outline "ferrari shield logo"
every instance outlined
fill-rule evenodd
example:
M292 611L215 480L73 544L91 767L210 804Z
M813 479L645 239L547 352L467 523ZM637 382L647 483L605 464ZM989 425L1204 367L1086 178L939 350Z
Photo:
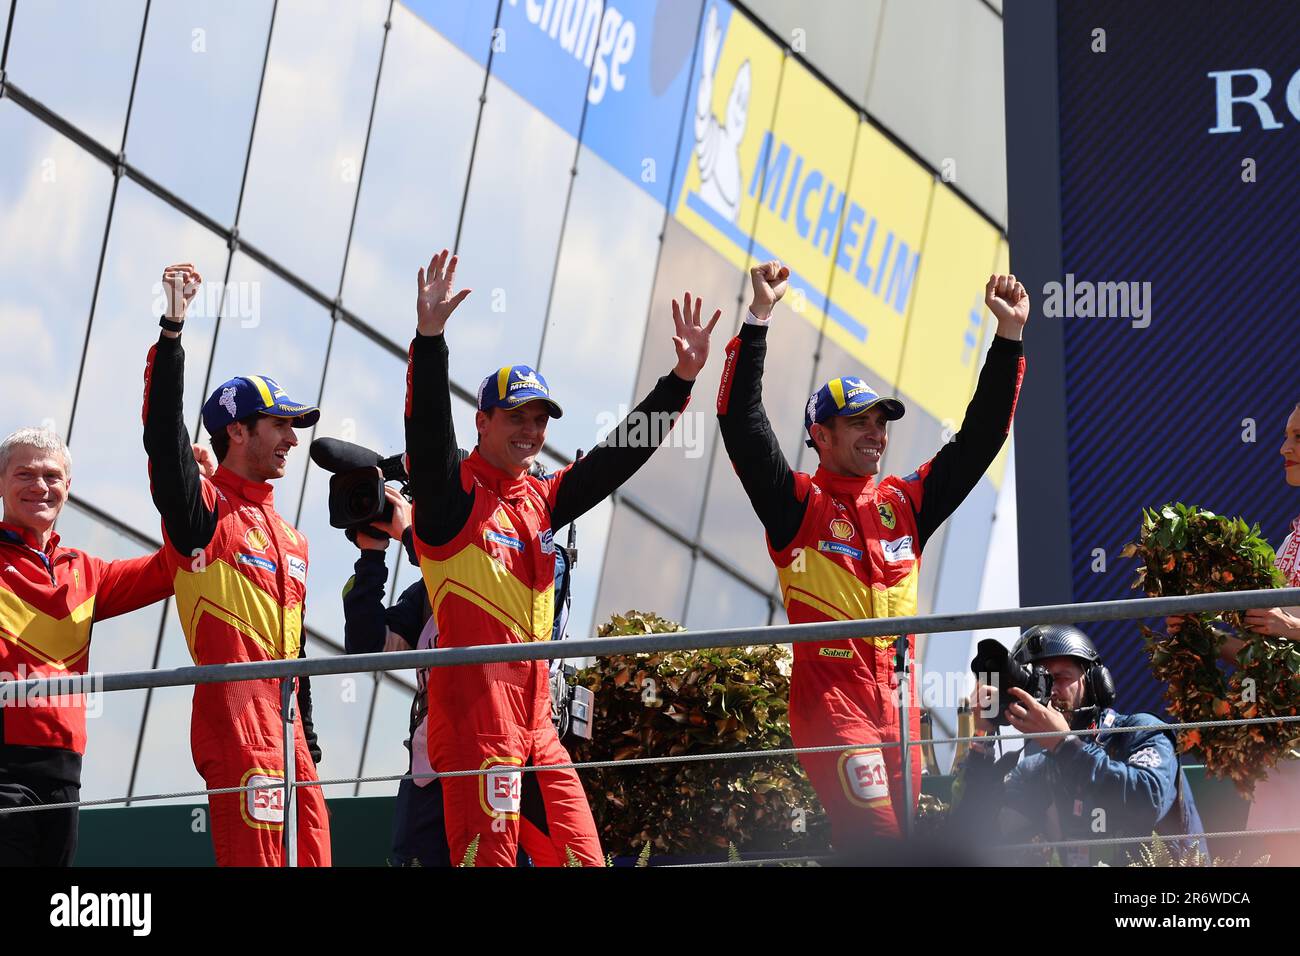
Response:
M891 504L887 503L878 503L877 506L881 521L884 527L891 530L896 527L896 519Z

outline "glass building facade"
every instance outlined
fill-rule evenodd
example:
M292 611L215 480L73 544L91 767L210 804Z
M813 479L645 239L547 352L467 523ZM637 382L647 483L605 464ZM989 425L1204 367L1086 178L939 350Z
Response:
M157 331L163 265L192 261L206 280L185 328L187 414L200 441L199 405L215 384L238 374L268 374L324 412L311 437L336 436L391 454L401 450L405 350L413 332L415 271L444 245L460 253L459 285L475 289L449 326L456 429L462 445L473 444L473 393L485 373L513 362L537 365L567 411L548 431L547 462L557 466L591 445L673 365L670 302L687 289L724 314L691 405L666 446L616 497L579 520L571 634L585 636L617 610L648 608L695 629L785 621L760 530L718 440L713 408L726 340L742 320L751 263L779 256L795 275L772 329L764 400L791 464L815 469L801 431L807 394L827 377L855 374L908 402L908 416L892 432L884 469L908 473L950 438L969 398L993 324L981 304L987 275L1008 268L1000 9L984 0L749 0L219 0L0 0L4 31L0 128L0 325L10 362L0 433L42 422L66 437L73 454L72 497L57 528L65 543L107 558L145 554L161 541L140 435L141 370ZM188 757L188 688L108 695L93 704L82 796L95 799L202 787ZM1009 449L925 552L921 612L1015 604L1014 493ZM323 777L401 773L412 678L396 673L313 680ZM342 654L341 591L358 552L327 522L328 475L309 463L304 441L276 489L276 507L311 540L306 639L309 656ZM173 609L158 606L94 626L91 669L117 672L190 663ZM924 648L926 668L966 667L970 635ZM418 578L390 549L390 600ZM374 784L346 792L391 793L396 784Z

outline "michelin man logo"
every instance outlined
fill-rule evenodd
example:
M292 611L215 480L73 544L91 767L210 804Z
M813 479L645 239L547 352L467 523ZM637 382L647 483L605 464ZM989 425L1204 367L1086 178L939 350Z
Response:
M806 416L808 421L812 422L816 422L816 392L810 398L806 407Z
M238 391L234 386L224 388L218 402L228 413L233 418L238 418L235 398Z
M727 220L734 222L738 219L742 194L740 147L745 133L752 82L750 61L746 59L738 68L727 103L725 119L719 120L712 112L713 86L722 40L716 6L710 6L705 30L701 74L698 90L694 128L696 143L696 152L701 181L699 195L702 200Z

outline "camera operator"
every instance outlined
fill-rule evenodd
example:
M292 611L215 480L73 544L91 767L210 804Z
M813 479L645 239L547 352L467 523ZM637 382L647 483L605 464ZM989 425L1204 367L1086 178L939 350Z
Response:
M359 531L353 537L360 551L352 576L343 589L345 650L347 654L403 650L430 645L419 640L428 616L422 580L407 588L389 608L384 605L385 588L389 575L386 554L390 538L409 546L410 506L396 489L386 485L385 496L393 510L390 521L373 520L370 527L387 535L381 538ZM394 865L450 866L443 830L441 788L436 780L427 777L418 780L404 779L399 784L394 817L392 861ZM411 710L411 735L404 743L410 753L407 773L430 773L430 768L416 759L427 751L411 744L421 726L426 706L424 670L420 670Z
M982 646L972 666L980 681L998 673L998 686L1010 689L1000 701L996 688L980 683L976 687L977 733L989 738L973 742L954 790L954 807L949 821L964 837L988 843L1026 843L1038 836L1052 841L1201 833L1203 829L1186 778L1179 765L1172 732L1155 729L1070 736L1072 730L1148 727L1162 722L1151 714L1122 715L1114 710L1114 685L1091 640L1079 629L1066 625L1040 625L1027 631L1001 663ZM993 759L998 725L1007 724L1020 733L1060 732L1064 736L1038 738L1031 747ZM1203 837L1167 840L1170 852L1181 859L1197 851L1207 862L1210 854ZM1085 848L1062 848L1059 859L1067 865L1087 865L1089 854ZM1137 847L1121 845L1115 857L1122 860Z

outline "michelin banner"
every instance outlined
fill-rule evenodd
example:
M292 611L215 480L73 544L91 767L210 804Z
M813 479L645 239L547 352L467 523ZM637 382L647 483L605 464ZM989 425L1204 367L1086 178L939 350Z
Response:
M763 33L757 25L722 0L500 0L419 0L408 5L472 58L520 95L658 202L738 270L774 257L787 262L793 273L791 303L795 311L890 387L902 392L938 422L958 420L972 389L990 324L981 302L982 288L998 257L999 232Z
M972 388L987 321L978 295L996 260L998 232L872 126L727 3L708 2L698 40L679 165L684 171L675 196L674 216L740 269L776 257L791 266L794 310L890 386L903 391L939 421L959 416ZM937 196L946 234L932 268L925 268L927 221ZM929 275L927 310L917 309L923 275ZM926 374L908 375L911 364L924 365ZM908 350L909 330L922 329Z

